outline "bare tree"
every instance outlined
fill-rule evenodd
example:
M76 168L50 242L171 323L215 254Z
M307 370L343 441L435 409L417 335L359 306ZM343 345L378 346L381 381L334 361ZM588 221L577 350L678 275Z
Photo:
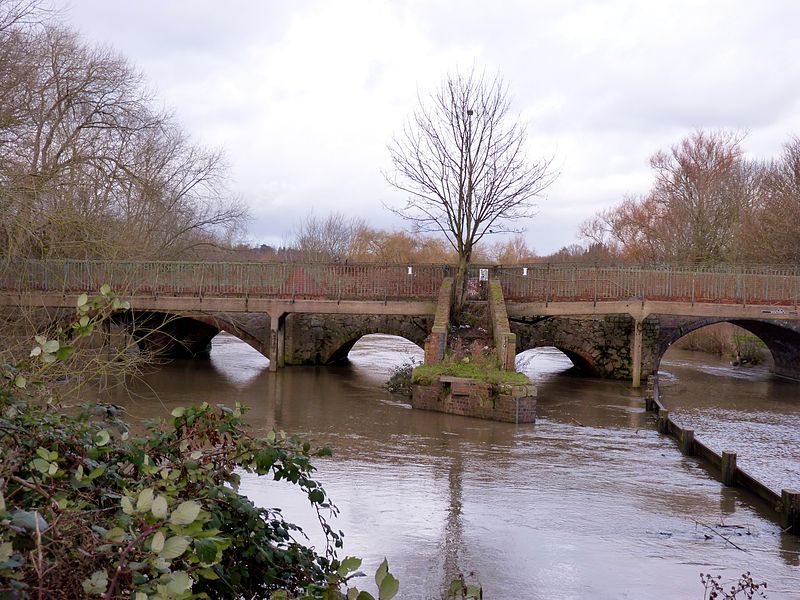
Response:
M629 259L640 261L677 261L697 263L713 263L735 261L742 257L741 225L755 198L758 166L743 157L740 145L743 136L735 132L698 130L683 139L668 152L660 151L651 157L650 162L655 178L652 188L646 195L639 197L626 197L619 206L601 212L583 225L581 232L585 238L617 248Z
M124 58L107 48L95 48L84 43L74 31L52 22L30 23L36 2L0 0L0 240L2 256L105 258L121 257L174 258L194 254L198 247L224 242L244 224L247 214L242 204L227 195L224 184L226 167L220 152L207 150L192 143L170 115L157 108L140 75Z
M400 134L388 145L394 171L386 177L391 185L409 194L405 205L389 209L411 222L417 232L441 232L457 252L458 260L455 306L458 310L463 304L467 281L466 275L476 243L489 233L521 232L515 225L522 218L533 216L534 200L554 179L549 160L530 162L526 155L526 130L520 122L509 117L510 104L507 87L499 76L491 77L472 71L465 75L458 73L447 75L438 90L425 100L420 99L420 105Z
M362 219L354 218L347 218L339 212L330 213L326 218L317 218L314 214L310 214L301 222L295 235L294 245L300 252L304 260L317 261L342 261L350 258L360 234L366 227Z

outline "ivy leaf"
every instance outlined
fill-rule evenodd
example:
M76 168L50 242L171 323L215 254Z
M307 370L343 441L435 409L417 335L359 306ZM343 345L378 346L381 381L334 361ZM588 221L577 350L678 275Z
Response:
M164 543L162 550L158 554L159 558L169 561L182 555L188 547L190 542L189 538L185 536L174 536L167 539Z
M170 523L177 525L188 525L195 521L199 514L201 508L200 504L192 500L183 502L175 508L170 517Z

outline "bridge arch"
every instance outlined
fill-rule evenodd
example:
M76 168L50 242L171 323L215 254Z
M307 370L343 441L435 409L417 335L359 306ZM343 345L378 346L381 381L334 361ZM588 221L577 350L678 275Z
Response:
M432 327L434 316L378 315L299 314L291 314L286 318L286 343L285 358L286 364L329 364L343 361L357 341L366 335L375 334L393 335L404 338L421 347Z
M116 324L126 329L140 348L164 356L176 358L187 357L191 358L207 356L211 350L211 340L223 330L240 339L264 355L268 356L266 341L257 335L258 330L268 330L268 316L261 316L262 324L258 327L248 327L227 315L202 313L174 313L163 311L120 311L111 317Z
M734 324L751 333L763 341L773 358L775 374L781 376L800 380L800 324L794 321L721 318L700 318L684 322L678 327L662 328L660 339L659 350L656 361L656 370L669 347L683 337L708 325L725 322Z

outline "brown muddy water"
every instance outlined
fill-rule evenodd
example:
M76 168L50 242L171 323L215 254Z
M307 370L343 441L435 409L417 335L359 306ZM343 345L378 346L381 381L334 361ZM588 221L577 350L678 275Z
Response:
M252 425L265 429L275 427L332 447L335 458L318 461L318 476L342 512L333 525L345 532L345 553L363 557L362 569L371 576L354 582L361 588L375 592L371 575L385 556L401 584L400 598L441 598L451 579L459 573L482 585L486 599L702 599L701 572L713 572L729 582L746 571L768 582L768 598L800 598L800 538L783 534L753 496L722 486L696 459L683 457L672 440L657 433L638 393L625 383L578 377L571 373L569 360L554 348L529 351L518 356L519 365L539 387L539 417L536 424L514 425L412 410L403 398L390 395L383 386L394 365L421 358L421 349L400 338L379 335L362 338L351 351L349 364L333 367L293 367L269 374L266 359L230 335L216 337L210 361L175 361L111 398L136 418L166 417L175 406L203 402L248 404ZM739 369L704 356L671 351L662 363L662 399L680 422L694 426L697 437L716 448L739 451L739 464L774 488L800 487L800 385L773 379L765 368ZM257 477L244 477L241 489L260 505L283 507L285 515L305 527L312 543L322 546L320 533L303 497L288 486ZM717 534L725 535L742 549L736 549Z

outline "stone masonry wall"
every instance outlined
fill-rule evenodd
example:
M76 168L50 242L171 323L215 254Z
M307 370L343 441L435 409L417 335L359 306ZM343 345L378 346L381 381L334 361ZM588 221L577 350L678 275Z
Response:
M515 386L516 390L507 390L503 393L497 393L490 384L473 383L467 393L457 393L450 384L440 382L432 385L423 385L417 384L413 385L412 407L416 409L428 410L484 419L513 423L534 423L536 414L536 403L535 388L531 386Z

